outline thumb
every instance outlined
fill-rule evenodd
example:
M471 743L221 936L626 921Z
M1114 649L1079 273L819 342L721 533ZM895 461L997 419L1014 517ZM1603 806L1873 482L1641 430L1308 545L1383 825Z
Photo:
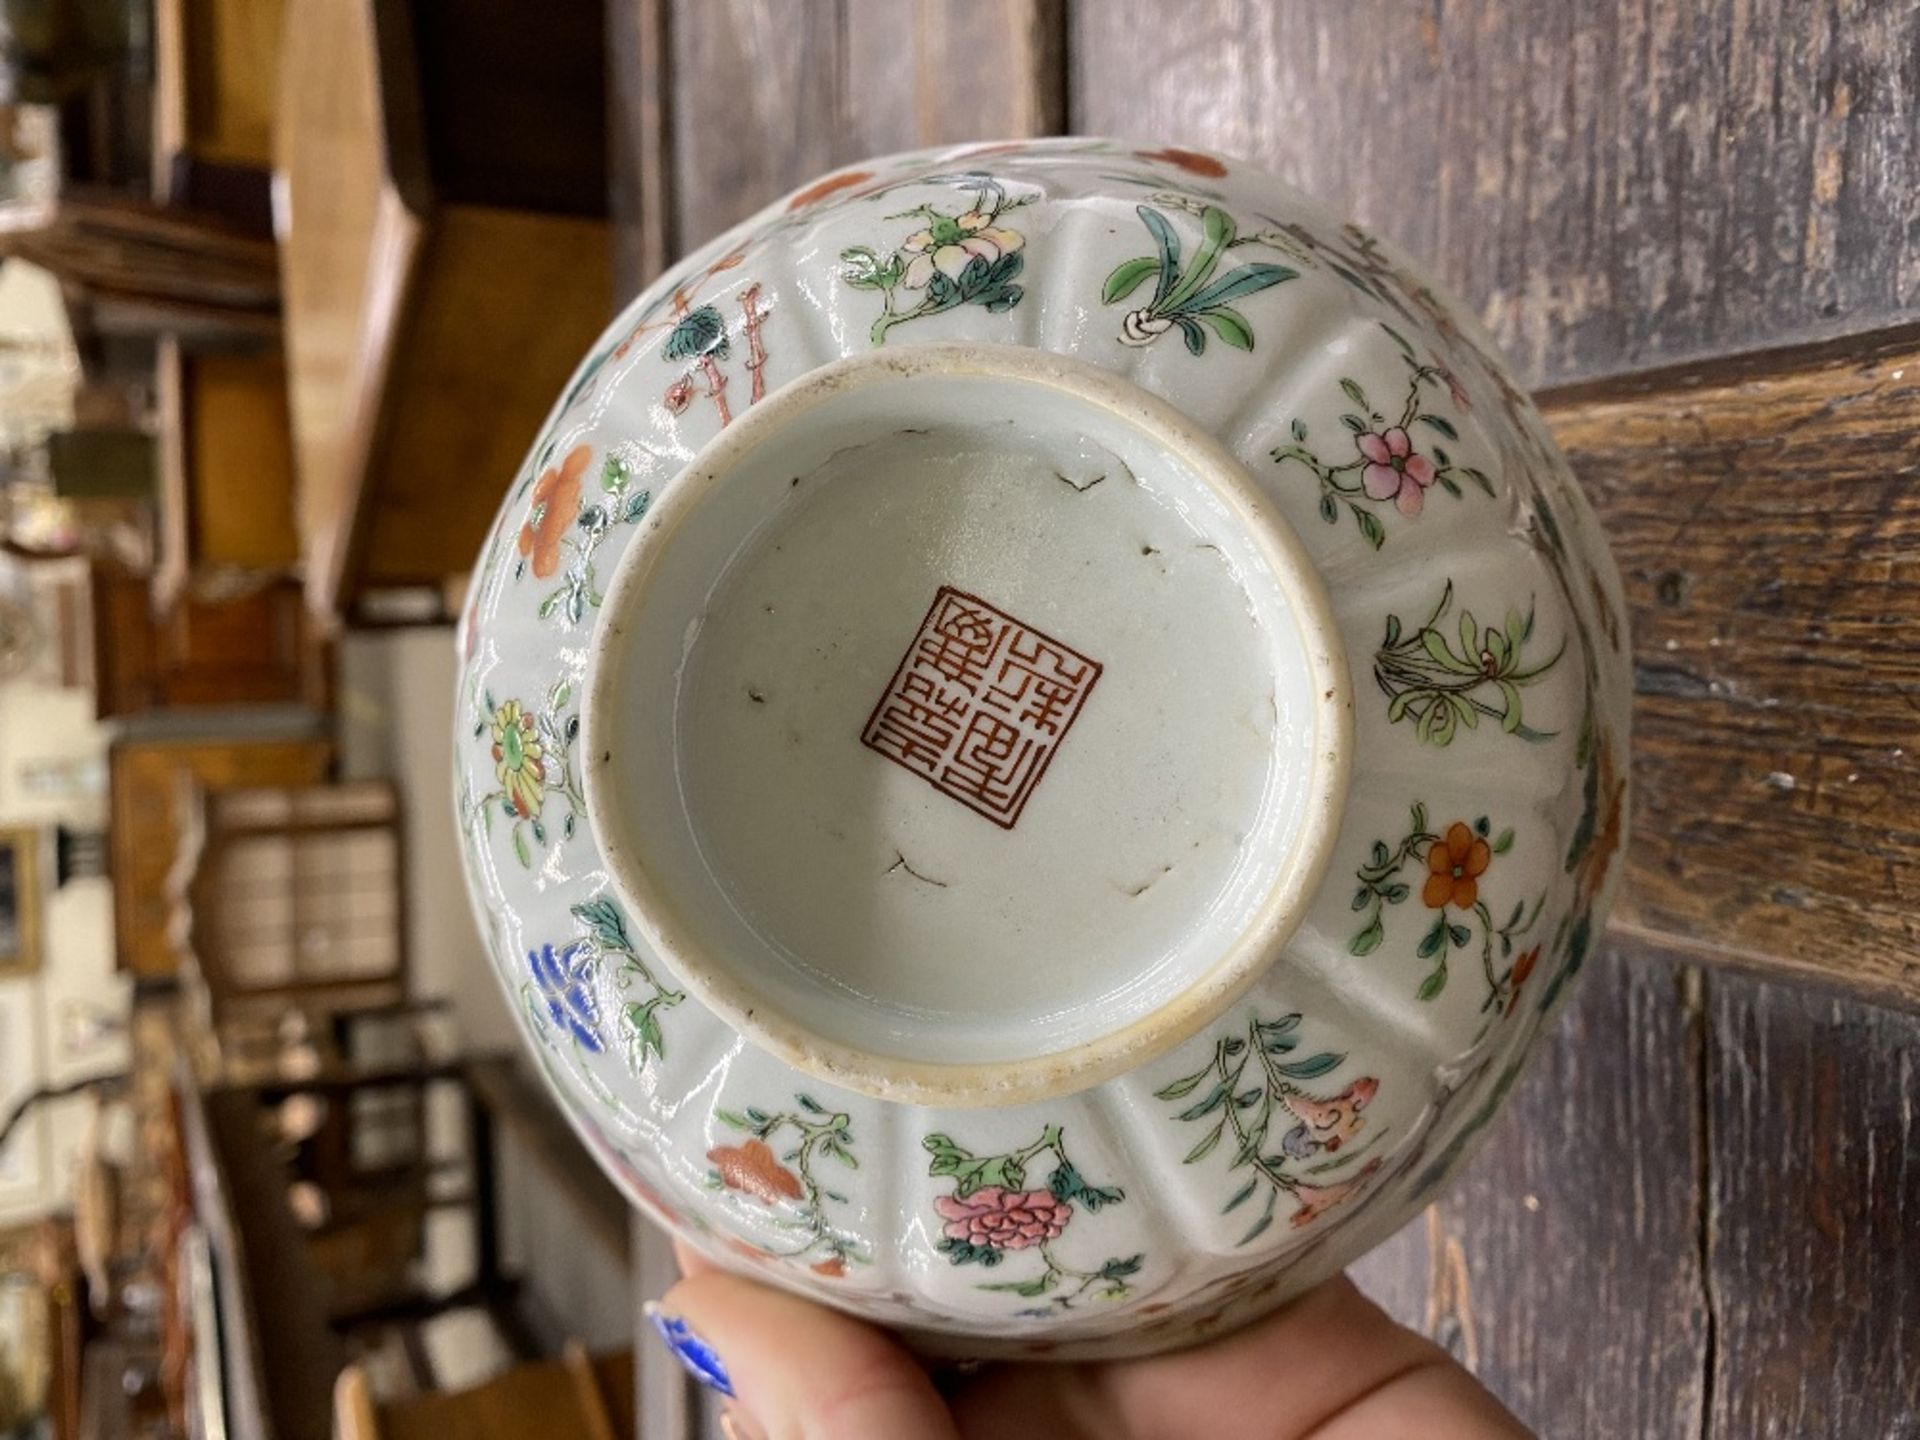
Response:
M894 1339L874 1327L827 1308L723 1272L707 1270L675 1285L649 1313L664 1340L694 1375L729 1398L734 1428L743 1440L957 1440L952 1415L915 1359Z

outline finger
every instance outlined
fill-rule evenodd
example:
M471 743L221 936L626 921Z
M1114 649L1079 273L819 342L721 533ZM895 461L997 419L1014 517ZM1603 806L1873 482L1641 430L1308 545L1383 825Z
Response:
M877 1329L837 1312L714 1269L679 1282L659 1303L656 1325L690 1370L734 1401L757 1434L775 1440L956 1440L951 1416L922 1369L899 1343Z
M719 1270L717 1264L681 1239L676 1238L672 1243L672 1249L679 1269L683 1278L689 1278Z
M1395 1323L1341 1276L1238 1332L1202 1346L1140 1360L1061 1367L1014 1365L991 1368L953 1402L964 1435L998 1435L1006 1416L1045 1417L1034 1433L1153 1440L1192 1434L1196 1416L1207 1416L1208 1433L1223 1440L1256 1436L1264 1440L1350 1440L1361 1435L1400 1433L1335 1428L1350 1411L1380 1417L1397 1414L1409 1395L1430 1402L1437 1394L1455 1404L1466 1428L1446 1429L1430 1414L1422 1437L1525 1435L1502 1407L1431 1342Z

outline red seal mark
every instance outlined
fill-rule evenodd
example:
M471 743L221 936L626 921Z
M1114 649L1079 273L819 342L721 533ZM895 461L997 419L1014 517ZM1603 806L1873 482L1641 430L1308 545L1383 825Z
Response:
M1005 829L1012 829L1101 673L1102 665L978 598L943 585L866 725L862 742Z

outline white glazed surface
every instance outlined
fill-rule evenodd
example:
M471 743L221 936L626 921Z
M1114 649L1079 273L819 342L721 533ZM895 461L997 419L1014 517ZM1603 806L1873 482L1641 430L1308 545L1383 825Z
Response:
M1538 419L1473 322L1387 249L1277 181L1231 160L1079 139L945 151L870 162L789 197L694 255L627 308L569 386L511 487L479 565L463 625L456 770L465 864L493 965L569 1118L629 1196L719 1262L901 1328L932 1354L1081 1357L1169 1349L1243 1322L1323 1278L1407 1221L1469 1153L1599 933L1622 840L1629 685L1619 581L1589 510ZM618 566L652 506L719 430L786 384L877 342L1033 346L1112 372L1169 403L1236 456L1312 557L1344 642L1354 701L1351 783L1323 882L1276 964L1194 1036L1091 1088L1002 1108L929 1107L882 1100L799 1071L727 1026L648 945L588 825L580 717L592 641ZM680 708L716 717L692 768L695 786L723 783L697 758L745 744L754 715L703 702L697 677ZM757 839L743 830L707 841L749 861Z
M753 409L701 455L643 522L607 595L583 698L586 799L596 839L652 951L733 1027L824 1080L897 1101L999 1105L1086 1088L1184 1040L1268 967L1315 896L1344 803L1352 703L1334 615L1309 557L1239 462L1162 403L1108 372L1021 347L942 344L889 348L820 368ZM985 692L983 756L961 745L927 768L927 692L950 701ZM981 595L1032 629L968 659ZM921 633L930 612L959 628L944 641ZM884 714L898 722L875 750L869 725ZM1062 634L1101 658L1059 655ZM948 718L956 742L974 726Z

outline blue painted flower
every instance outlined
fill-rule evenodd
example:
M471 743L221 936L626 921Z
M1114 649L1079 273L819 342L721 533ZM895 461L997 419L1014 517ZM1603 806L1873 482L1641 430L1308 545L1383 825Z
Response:
M599 1007L592 988L592 952L584 942L575 942L556 952L553 946L546 945L528 954L529 969L554 1023L568 1030L584 1049L596 1054L604 1051L605 1043L600 1033Z
M647 1312L660 1336L686 1369L698 1380L725 1397L734 1398L735 1392L726 1368L709 1345L692 1331L685 1320L665 1314L655 1306L649 1304Z

